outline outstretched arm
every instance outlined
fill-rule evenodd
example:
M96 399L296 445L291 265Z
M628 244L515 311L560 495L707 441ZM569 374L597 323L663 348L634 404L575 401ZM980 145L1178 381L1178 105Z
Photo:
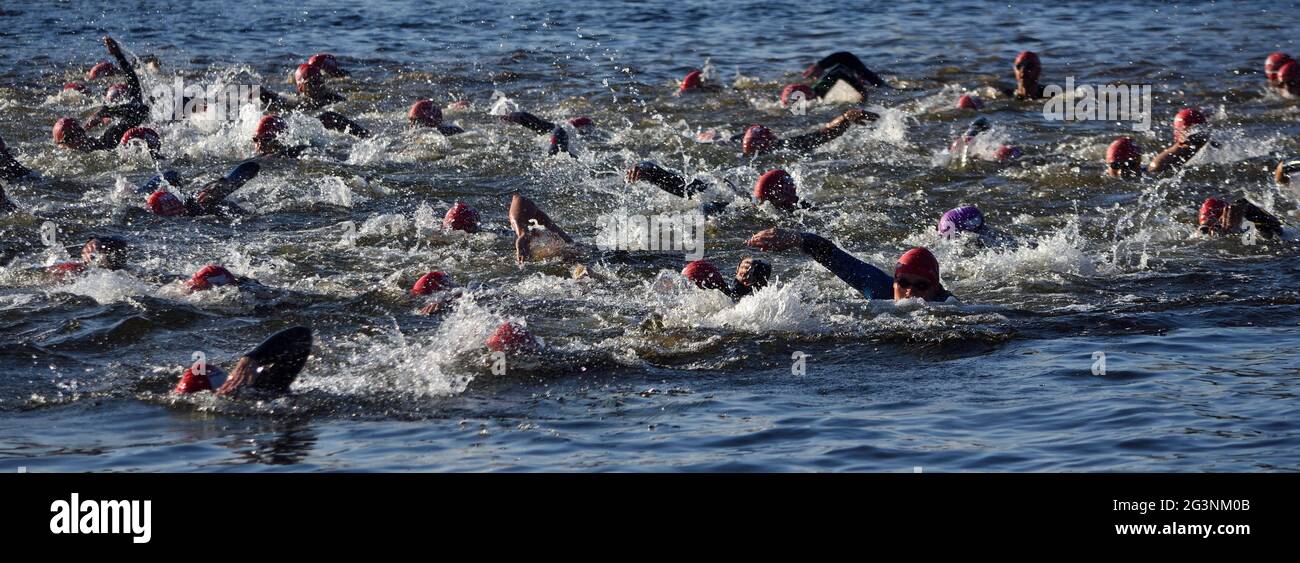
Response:
M527 233L529 225L534 222L555 233L568 243L573 243L572 238L549 218L546 213L539 208L529 199L517 194L513 196L509 214L510 220L517 237L524 237Z
M628 171L626 177L628 183L635 183L639 181L645 181L655 185L664 191L682 198L691 198L694 194L704 191L707 187L705 182L698 180L693 181L689 184L679 175L663 168L651 161L643 161Z
M814 132L783 139L781 143L787 148L798 151L806 152L837 138L843 135L852 124L873 121L879 118L877 114L858 109L850 109L818 130Z
M550 134L557 128L556 124L552 123L526 111L517 111L500 117L503 121L516 124L529 129L539 134Z
M131 102L144 105L142 88L137 74L118 43L109 36L104 36L103 41L108 51L114 58L126 77L127 95Z
M867 297L874 299L892 299L892 277L878 268L855 258L826 239L811 233L800 233L773 228L757 233L750 238L747 245L765 251L777 251L796 247L825 267L846 283Z
M1240 198L1230 206L1230 213L1240 213L1243 218L1253 223L1261 235L1267 238L1281 237L1282 233L1282 224L1278 218L1250 202L1244 198Z

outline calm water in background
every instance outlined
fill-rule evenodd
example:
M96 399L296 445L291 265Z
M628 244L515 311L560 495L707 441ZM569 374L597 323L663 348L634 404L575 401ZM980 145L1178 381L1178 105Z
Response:
M1271 50L1298 52L1294 4L1238 3L1143 8L1105 3L1016 8L967 2L872 6L833 2L809 6L667 2L612 6L596 2L337 6L308 3L11 3L0 7L0 132L15 154L45 178L5 189L30 214L0 218L0 471L324 470L588 470L1151 471L1247 471L1300 469L1300 276L1295 243L1245 244L1191 237L1196 207L1205 196L1244 194L1296 225L1297 194L1271 186L1266 167L1300 153L1300 107L1264 92L1259 68ZM350 100L336 107L378 133L362 142L324 132L308 118L291 117L292 135L322 148L302 162L271 163L232 199L253 213L240 221L170 220L145 215L115 185L150 177L154 164L136 154L73 155L53 150L47 137L56 117L87 112L95 102L57 92L106 54L97 39L106 32L136 55L156 54L164 66L145 86L173 80L253 82L283 92L292 66L316 51L336 52L355 75L336 85ZM930 245L943 261L945 281L968 305L914 310L866 302L798 253L768 256L781 282L734 308L718 296L668 284L682 257L662 255L593 266L611 281L570 280L560 263L516 268L505 229L508 194L521 189L581 240L593 241L601 214L670 212L683 205L643 184L625 186L620 172L643 158L748 185L767 168L786 166L817 209L792 218L737 203L710 222L707 256L726 271L745 255L744 238L773 224L816 231L881 267L911 245ZM1043 54L1045 83L1152 83L1156 128L1144 134L1114 123L1044 121L1037 105L989 98L985 114L1028 154L1018 166L957 168L942 151L972 117L949 109L965 89L992 98L1022 48ZM817 57L841 49L854 51L899 89L874 93L869 105L889 109L879 125L856 129L804 160L778 156L740 162L732 149L694 144L699 128L735 130L755 121L787 133L824 123L844 107L815 107L797 116L775 104L776 93ZM165 395L196 349L223 365L274 331L296 323L317 329L317 348L292 397L263 405ZM1150 153L1168 139L1171 115L1185 104L1210 109L1221 145L1181 178L1124 184L1099 177L1105 146L1118 134L1132 133ZM102 232L128 237L137 269L128 275L95 274L68 286L44 286L22 271L62 258L42 245L37 230L46 217L59 223L66 245ZM256 112L225 125L158 123L174 168L191 178L219 173L250 156ZM580 159L545 159L543 140L487 116L495 95L548 118L592 115L603 132L579 144ZM979 204L993 225L1035 246L984 249L937 242L931 230L939 213L962 202ZM498 378L486 370L481 338L503 319L525 320L550 351ZM282 291L262 301L229 290L184 297L165 276L186 274L215 261ZM474 298L442 317L420 317L402 291L429 268L449 271ZM472 100L474 108L448 117L471 132L451 139L404 129L405 109L419 97ZM456 199L476 205L492 232L465 238L436 232L441 213ZM714 96L675 98L673 80L706 62L731 89ZM807 374L791 375L791 354L807 353ZM1106 376L1090 372L1098 351L1107 354ZM349 220L362 234L353 245L342 241Z

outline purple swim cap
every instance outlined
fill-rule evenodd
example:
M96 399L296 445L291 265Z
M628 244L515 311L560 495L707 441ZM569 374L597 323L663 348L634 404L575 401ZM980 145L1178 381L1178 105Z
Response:
M964 231L980 231L984 225L984 219L981 211L976 206L963 206L948 211L943 214L938 225L938 232L945 238L951 238Z

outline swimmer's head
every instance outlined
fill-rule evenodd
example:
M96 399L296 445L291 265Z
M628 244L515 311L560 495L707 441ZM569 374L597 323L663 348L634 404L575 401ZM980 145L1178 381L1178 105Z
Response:
M106 90L105 97L105 102L108 104L114 104L122 100L127 93L128 86L123 83L115 83Z
M1022 51L1017 57L1013 65L1017 80L1024 82L1036 82L1039 78L1041 74L1041 63L1037 54L1031 51Z
M1133 177L1140 176L1142 171L1141 161L1142 155L1141 149L1131 137L1123 136L1115 139L1109 146L1106 153L1107 175L1117 177Z
M1295 61L1288 61L1279 69L1277 78L1280 86L1284 86L1294 90L1300 90L1300 64Z
M1200 209L1198 216L1199 231L1203 234L1222 234L1241 228L1241 218L1230 212L1229 202L1211 197L1206 199Z
M119 146L127 146L133 142L142 142L147 145L151 153L157 154L161 147L161 141L157 132L152 129L144 127L136 127L125 131L120 139Z
M1273 52L1266 59L1264 67L1265 76L1270 83L1275 85L1280 84L1278 77L1278 71L1288 62L1293 60L1288 54L1281 52Z
M264 115L259 121L255 129L253 140L260 150L266 144L276 141L278 136L287 129L287 124L284 119L277 115Z
M709 261L701 259L690 262L682 269L681 274L701 289L716 289L727 290L727 285L726 280L718 268Z
M1204 113L1198 108L1182 108L1176 115L1173 122L1174 138L1175 142L1181 142L1188 136L1192 129L1207 123L1207 119Z
M573 118L568 121L569 125L573 127L578 134L583 135L591 134L596 130L594 122L590 117L583 116Z
M756 291L763 288L768 284L772 269L771 265L767 262L758 258L746 257L739 264L736 271L735 277L737 285L747 287L752 291Z
M318 68L326 75L332 77L344 77L349 76L349 73L341 68L336 57L332 54L326 53L321 53L311 56L308 60L307 64Z
M793 103L800 98L796 93L800 95L804 101L812 101L816 96L813 90L808 85L797 83L786 85L782 91L780 97L780 102L783 107L788 107Z
M747 156L764 153L774 149L777 143L777 136L767 128L761 125L753 125L746 129L742 142L742 153Z
M429 99L422 99L413 104L408 113L408 120L412 125L419 126L436 128L442 124L443 116L442 109Z
M999 162L1008 162L1023 156L1023 151L1017 146L1003 144L994 153L994 159Z
M701 70L695 69L687 74L680 83L679 93L684 93L686 92L700 89L703 85Z
M60 147L78 149L88 144L89 140L82 126L77 120L68 117L64 117L57 120L52 130L52 135L54 143Z
M797 208L799 200L794 179L789 173L781 169L774 169L763 174L756 182L753 189L753 196L760 202L770 202L779 209L788 211Z
M101 61L93 66L86 74L86 80L94 80L103 77L115 76L119 74L117 67L110 63Z
M957 101L956 106L958 109L979 110L982 108L982 101L976 96L969 94L964 94Z
M480 220L479 214L475 209L468 205L458 201L448 210L444 217L443 224L443 229L474 233L478 232L480 228L479 224Z
M303 94L310 95L318 91L323 86L324 82L323 74L319 67L308 64L301 64L297 68L294 74L295 86L298 92Z
M440 271L433 271L423 275L416 281L411 290L411 294L415 296L426 296L438 291L451 287L451 282L449 276Z
M196 272L185 284L190 292L207 290L212 288L236 283L237 279L234 275L222 266L212 264L208 264Z
M158 190L149 195L146 201L146 208L153 213L160 216L180 216L185 214L185 207L182 201L174 194L165 190Z
M127 242L120 237L108 236L90 238L83 246L81 255L83 264L90 266L113 270L117 270L125 268L127 264L126 256Z
M485 344L491 351L511 354L524 354L538 351L540 345L531 333L522 325L511 322L505 322L498 326L496 330L485 340Z
M944 238L952 238L963 232L981 232L985 226L983 214L976 206L968 205L949 210L942 215L937 227L939 234Z
M895 299L914 298L918 297L925 300L933 300L941 290L938 261L929 250L923 247L915 247L903 254L895 264L893 290Z
M73 81L65 83L62 89L64 91L72 90L84 95L90 95L90 89L82 83Z

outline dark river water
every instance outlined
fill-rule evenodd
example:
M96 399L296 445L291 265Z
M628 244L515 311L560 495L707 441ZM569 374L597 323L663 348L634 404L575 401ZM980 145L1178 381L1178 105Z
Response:
M1280 159L1300 157L1300 106L1265 90L1261 66L1272 50L1300 55L1294 4L1267 2L1159 4L1094 2L1021 6L952 0L922 4L649 2L629 4L576 0L512 3L6 2L0 5L0 137L40 177L4 186L21 211L0 216L0 471L444 471L1268 471L1300 470L1300 269L1295 232L1300 193L1273 185L1269 171ZM766 169L785 167L814 207L788 215L737 199L706 225L706 256L729 274L753 232L775 225L819 233L860 258L887 269L907 247L928 245L942 262L944 282L963 304L922 307L869 302L798 251L769 254L776 283L739 303L679 281L683 256L662 253L587 262L599 278L573 279L559 260L517 267L506 214L512 192L530 196L581 242L596 242L602 216L681 212L691 205L644 183L627 185L622 172L642 159L749 187ZM189 178L210 178L255 155L249 139L261 112L250 104L226 121L157 122L167 163L127 150L82 154L55 149L49 131L58 116L89 113L108 83L92 82L90 97L59 90L107 55L99 39L110 33L134 56L156 55L159 68L141 72L146 88L175 81L245 83L289 93L291 69L315 52L333 52L354 75L330 84L349 99L333 107L375 133L365 141L325 130L311 116L289 115L290 137L316 147L300 160L264 160L261 175L230 197L249 213L236 219L156 217L128 190L166 166ZM741 160L735 147L697 143L696 132L713 127L729 134L760 122L782 135L815 128L849 107L824 102L795 113L776 103L779 91L813 61L836 50L852 50L896 88L873 91L866 105L883 116L804 156L781 154ZM271 333L296 324L316 329L315 351L289 397L259 403L167 394L196 351L224 366ZM997 93L1012 84L1011 61L1024 48L1041 53L1046 84L1149 84L1153 90L1151 131L1105 121L1048 121L1039 102L1017 102ZM1186 105L1205 108L1218 143L1176 176L1127 183L1102 177L1104 150L1116 135L1131 134L1150 154L1169 143L1173 114ZM1204 239L1193 228L1199 203L1208 196L1246 196L1287 223L1287 240ZM992 137L1021 146L1025 156L1011 165L957 164L946 148L975 115L952 108L967 90L983 96ZM31 269L65 260L89 235L126 237L132 266L53 285ZM547 139L497 119L502 107L528 110L553 121L590 115L600 131L574 141L577 158L546 157ZM523 321L547 349L493 376L483 339L503 320ZM939 239L933 228L943 210L975 203L1010 243L989 247ZM421 272L448 271L467 294L449 312L425 317L405 292ZM406 109L418 98L472 102L446 117L468 131L453 138L406 128ZM228 288L186 295L175 280L214 262L270 288L259 294ZM457 200L482 212L484 233L442 232L441 216ZM677 79L698 66L725 87L719 92L675 97ZM46 221L58 227L54 245L41 237Z

